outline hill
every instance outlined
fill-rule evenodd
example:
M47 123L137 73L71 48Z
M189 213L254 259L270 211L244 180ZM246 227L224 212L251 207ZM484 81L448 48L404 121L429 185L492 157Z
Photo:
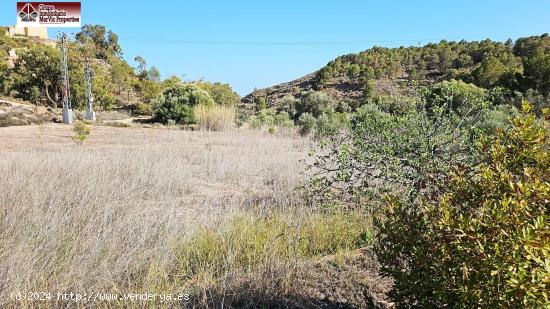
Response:
M420 47L405 47L393 48L375 47L356 54L350 54L338 57L319 70L293 81L254 91L243 98L241 104L247 113L253 113L258 102L263 98L266 102L267 107L280 108L281 99L287 96L301 97L304 92L315 90L325 93L337 102L344 101L362 101L381 96L407 95L415 92L420 87L430 85L445 80L457 79L488 89L500 86L511 93L516 92L526 93L530 91L531 96L548 96L550 89L550 38L547 33L542 35L522 38L515 41L497 42L489 40L466 42L442 41L436 44L430 44Z

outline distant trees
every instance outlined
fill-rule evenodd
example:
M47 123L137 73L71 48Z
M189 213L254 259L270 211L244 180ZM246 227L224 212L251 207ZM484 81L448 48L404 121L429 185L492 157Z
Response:
M161 81L161 77L160 70L154 66L153 66L148 70L147 75L147 79L151 80L151 81L159 83Z
M538 90L541 93L545 95L550 95L550 53L545 53L542 48L535 50L531 56L525 59L523 63L524 67L524 83L526 87Z
M134 58L136 64L134 68L122 57L122 51L118 42L118 35L101 25L84 25L81 30L68 45L68 53L71 101L75 108L83 108L85 104L84 67L86 62L90 63L94 72L92 89L96 106L109 109L116 104L135 103L142 114L149 114L151 109L149 105L164 89L178 87L183 84L182 79L174 75L163 80L159 69L153 65L149 67L147 61L139 55ZM37 103L55 106L59 104L61 95L60 76L60 48L25 39L15 40L7 36L0 35L0 93L14 96ZM239 95L234 92L228 84L206 82L201 80L195 83L197 88L208 95L216 104L234 107L241 101ZM17 59L13 68L9 68L4 58L11 49L17 49ZM197 91L190 91L194 94L190 98L196 97Z
M510 40L503 43L486 40L478 42L454 42L442 41L436 44L428 44L422 47L390 48L374 47L361 53L342 56L330 62L317 73L316 88L320 90L335 78L346 77L356 81L362 85L365 99L371 98L369 80L388 78L395 78L405 73L410 81L417 81L424 80L429 74L447 79L460 79L488 89L501 86L511 91L519 91L525 93L529 88L547 96L550 92L549 80L550 38L547 33L543 35L518 39L515 44Z
M217 82L213 83L201 80L194 82L198 87L208 92L216 104L224 106L237 106L241 99L239 95L235 92L233 90L229 84L225 84Z
M112 80L116 88L116 92L120 95L124 91L129 91L131 87L133 79L135 78L133 72L134 74L133 68L126 62L122 60L116 60L111 67L111 72Z
M490 56L483 61L482 61L481 65L472 72L474 76L477 84L485 88L490 88L496 85L505 73L507 68L499 59L493 56Z
M118 43L118 36L113 32L111 30L107 31L104 25L94 25L88 24L81 27L81 31L76 34L75 37L76 41L82 44L92 44L95 48L95 58L101 59L108 60L113 57L119 57L123 54L120 46Z

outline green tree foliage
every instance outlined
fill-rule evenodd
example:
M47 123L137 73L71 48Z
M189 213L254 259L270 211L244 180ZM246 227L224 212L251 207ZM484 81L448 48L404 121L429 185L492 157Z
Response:
M506 66L496 57L491 56L482 61L480 66L473 71L474 76L477 84L485 88L490 88L496 85L499 80L500 80L507 70Z
M82 44L90 44L94 47L95 57L99 59L108 60L112 58L117 58L121 56L122 52L120 45L118 43L118 36L114 32L106 30L105 26L101 25L92 25L89 24L82 26L81 31L76 34L75 37L76 41Z
M198 105L211 106L215 104L214 100L210 96L207 92L203 90L194 84L181 84L166 89L153 101L153 112L155 117L160 121L166 123L170 120L182 124L193 124L196 122L192 108Z
M299 118L302 114L307 113L311 115L316 118L323 114L324 112L329 110L333 108L335 104L333 100L325 93L311 90L303 93L299 102L296 102L295 108L296 112L295 117Z
M111 67L111 73L112 81L115 87L116 93L119 95L126 91L130 91L134 78L135 80L133 68L125 61L121 60L115 60Z
M236 106L240 103L241 97L235 92L233 90L229 84L225 84L217 82L213 83L201 80L194 83L198 86L198 87L208 92L216 104L224 106Z
M154 66L153 66L148 70L147 75L147 79L158 83L161 81L161 77L160 70Z
M105 31L104 27L83 27L83 31L78 34L78 41L68 43L68 61L71 101L74 108L80 109L85 106L84 65L86 61L90 62L95 72L93 92L97 105L108 109L115 103L114 93L119 94L123 91L129 91L131 83L135 78L133 71L123 59L119 58L119 49L115 35ZM61 98L61 85L60 78L61 72L59 48L29 40L13 40L8 38L2 41L1 51L16 50L17 59L13 68L8 68L0 74L1 92L40 104L59 105ZM103 35L103 41L99 38Z
M256 107L257 112L260 112L266 109L267 107L267 102L265 98L263 97L261 97L256 100L257 108Z
M27 49L21 50L18 55L18 58L13 69L4 84L4 87L16 92L16 96L36 103L43 99L50 98L52 104L58 101L58 90L60 86L60 55L59 51L49 46L35 45Z
M178 76L172 75L166 79L163 82L162 80L161 86L163 89L173 87L177 85L183 84L183 81Z
M281 99L277 100L275 104L276 108L279 113L284 113L291 116L293 119L296 114L297 113L296 108L300 103L301 105L300 99L297 98L291 95L287 95Z
M299 130L300 134L303 135L307 135L311 133L312 133L315 128L316 122L316 118L312 115L307 112L301 114L298 120Z
M410 81L423 81L427 78L432 80L445 79L459 79L487 88L502 86L512 91L520 91L524 92L531 88L543 94L548 94L548 57L550 57L550 37L546 34L541 36L536 36L518 39L515 44L510 40L504 43L487 40L476 42L450 42L444 40L436 44L428 44L422 47L410 47L390 48L374 47L361 53L342 56L330 62L318 72L316 88L321 89L336 78L346 77L364 85L365 97L369 97L370 93L367 81L372 79L395 78L406 74Z
M114 91L111 76L109 75L109 71L107 67L100 65L95 65L94 68L94 77L92 85L92 89L96 106L100 106L105 110L110 110L114 105L116 100L113 94ZM85 107L85 101L82 100L81 108ZM84 100L84 89L82 89L83 96L83 100ZM79 77L82 78L82 73L80 73Z
M421 96L426 105L426 109L430 111L434 111L438 108L442 108L444 106L451 111L458 112L460 117L463 114L468 114L468 110L472 108L477 109L486 103L486 90L473 85L460 81L453 80L449 81L444 81L427 88L423 89Z
M146 60L142 57L138 55L138 56L135 57L134 60L137 64L137 66L135 67L136 75L140 78L138 79L143 80L147 79L147 72L148 74L147 68L147 64Z
M545 95L550 94L550 53L545 53L542 48L536 50L533 55L528 58L524 59L524 82L526 87L534 89Z
M379 224L380 234L375 249L385 273L392 276L395 281L392 297L401 307L460 308L547 308L550 304L549 284L550 236L549 212L550 206L550 129L548 120L539 120L530 111L530 106L526 103L523 114L512 119L512 128L499 131L495 138L482 138L480 152L483 156L480 164L473 167L458 166L443 180L443 194L436 197L426 195L420 205L395 198L389 199L389 207L384 218Z
M402 101L403 107L396 109L384 110L384 106L368 104L360 108L352 115L349 128L328 136L322 145L322 150L311 167L314 175L312 182L317 197L321 200L336 198L345 203L359 205L362 198L397 188L412 198L419 192L431 190L430 181L438 179L454 165L469 165L476 161L474 140L482 130L489 104L485 99L485 90L459 81L439 83L423 91L423 95L416 99Z

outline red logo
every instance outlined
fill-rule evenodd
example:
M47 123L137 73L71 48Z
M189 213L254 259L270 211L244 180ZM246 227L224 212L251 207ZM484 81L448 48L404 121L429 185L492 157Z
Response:
M19 17L25 22L35 22L37 17L38 17L38 13L35 9L30 3L26 3L23 7L21 11L19 13Z

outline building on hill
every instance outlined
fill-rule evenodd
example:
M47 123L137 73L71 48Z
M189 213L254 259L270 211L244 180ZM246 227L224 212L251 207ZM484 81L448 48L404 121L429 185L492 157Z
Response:
M41 39L48 40L48 33L47 28L43 27L24 27L8 26L10 27L6 27L6 35L10 36L11 37L33 37Z

